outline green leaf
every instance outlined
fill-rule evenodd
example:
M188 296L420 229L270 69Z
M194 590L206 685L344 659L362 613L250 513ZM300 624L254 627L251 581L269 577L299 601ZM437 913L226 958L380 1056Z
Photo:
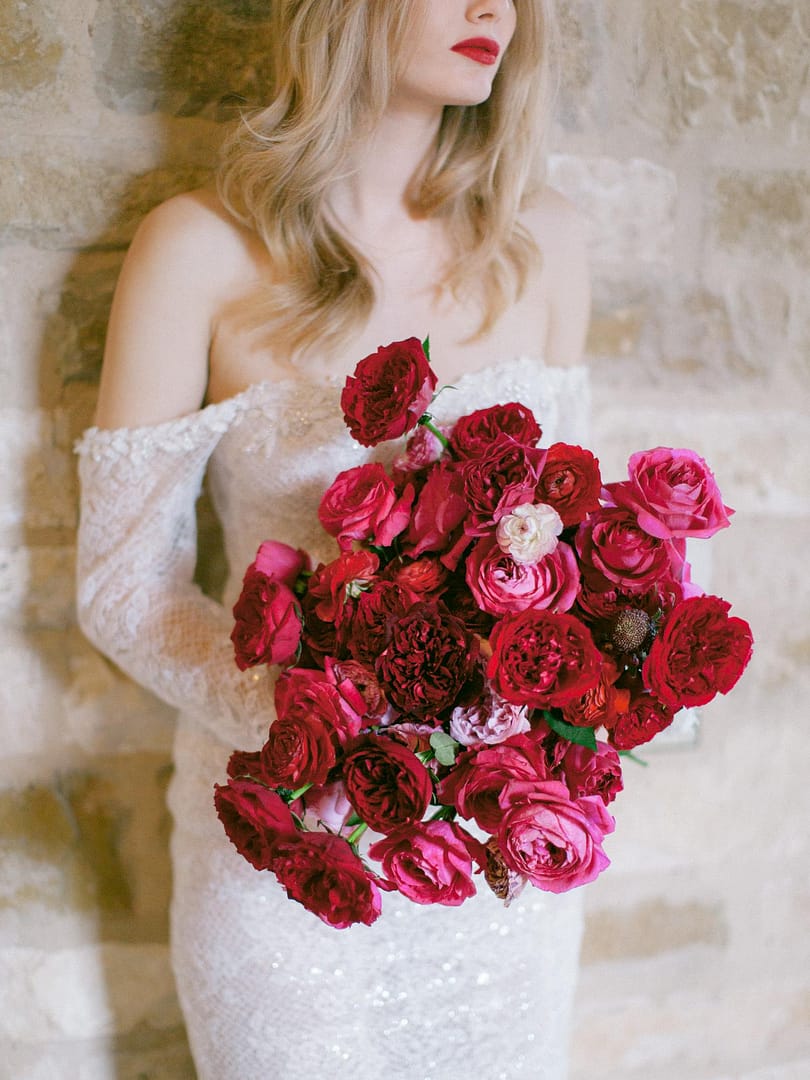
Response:
M451 736L442 731L434 731L430 737L430 744L435 753L435 756L439 763L446 766L450 766L455 763L456 757L460 744L454 740Z
M429 361L430 359L430 339L428 334L424 340L423 339L422 345L425 355Z
M557 718L552 712L544 711L543 715L550 728L559 736L571 742L586 747L596 754L597 748L596 736L593 729L578 727Z

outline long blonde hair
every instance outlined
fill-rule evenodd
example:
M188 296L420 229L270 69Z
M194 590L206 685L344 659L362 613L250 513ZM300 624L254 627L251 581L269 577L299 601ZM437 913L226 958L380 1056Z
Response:
M358 138L370 133L385 109L404 60L400 45L418 17L418 0L271 0L269 19L273 43L271 103L265 108L244 118L224 144L218 179L220 198L234 216L257 232L269 252L274 275L250 308L250 322L260 326L280 355L304 354L313 344L329 351L345 343L368 320L375 298L371 268L345 235L326 219L325 200L331 184L349 171L349 155ZM446 106L435 148L411 187L411 210L416 216L441 217L458 258L452 260L442 285L458 298L475 293L483 315L476 336L486 333L521 291L537 255L536 244L516 220L531 178L555 86L556 29L549 0L517 0L517 31L504 57L489 99L479 106Z

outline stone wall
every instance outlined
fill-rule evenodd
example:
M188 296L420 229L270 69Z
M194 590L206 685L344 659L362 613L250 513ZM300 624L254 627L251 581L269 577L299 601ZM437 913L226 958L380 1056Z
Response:
M607 475L618 476L628 452L647 444L689 445L707 455L736 514L733 528L713 541L712 589L729 596L754 627L758 653L743 685L706 709L699 743L647 754L651 767L629 769L608 873L590 890L574 1059L576 1080L793 1080L810 1074L809 813L802 703L810 692L807 593L800 562L810 541L807 408L810 383L810 87L810 6L803 0L560 0L567 49L551 176L589 215L594 275L594 314L589 346L596 379L596 441ZM167 961L168 817L162 801L170 767L171 715L101 659L76 630L72 591L77 489L71 443L91 417L111 293L124 250L140 217L155 203L204 179L236 100L262 98L263 0L0 0L0 430L0 738L0 1075L19 1080L98 1078L166 1080L193 1076Z

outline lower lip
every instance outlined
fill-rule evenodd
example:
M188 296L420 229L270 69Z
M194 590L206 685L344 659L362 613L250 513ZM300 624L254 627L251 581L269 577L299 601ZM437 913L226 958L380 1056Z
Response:
M470 47L462 47L451 50L483 65L490 66L496 63L497 59L496 55L489 51L480 48Z

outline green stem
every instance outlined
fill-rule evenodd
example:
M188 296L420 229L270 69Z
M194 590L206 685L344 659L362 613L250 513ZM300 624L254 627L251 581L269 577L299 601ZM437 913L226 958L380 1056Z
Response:
M432 821L453 821L456 816L456 811L454 807L450 806L443 806L429 819Z
M449 440L433 423L426 413L418 422L422 426L428 429L439 441L445 450L449 445Z
M313 785L311 782L304 785L291 793L289 801L293 802L305 794Z
M348 838L349 845L356 845L359 840L369 827L367 823L361 821L351 833Z

